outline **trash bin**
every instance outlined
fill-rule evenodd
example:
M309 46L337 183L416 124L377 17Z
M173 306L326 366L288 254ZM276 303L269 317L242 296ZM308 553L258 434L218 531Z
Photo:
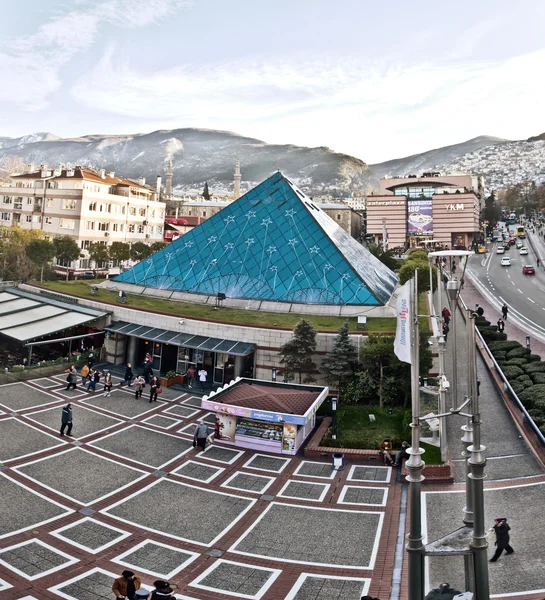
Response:
M332 470L340 471L345 469L345 455L342 453L333 453L332 456Z

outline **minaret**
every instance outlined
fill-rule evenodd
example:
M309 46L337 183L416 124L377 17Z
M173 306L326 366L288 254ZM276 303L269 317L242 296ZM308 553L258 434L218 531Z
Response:
M240 166L240 162L237 158L236 162L234 178L234 189L233 196L234 200L237 200L240 196L240 189L241 177Z
M167 171L165 179L165 194L168 199L172 196L172 176L173 178L172 169L172 160L170 157L168 161Z

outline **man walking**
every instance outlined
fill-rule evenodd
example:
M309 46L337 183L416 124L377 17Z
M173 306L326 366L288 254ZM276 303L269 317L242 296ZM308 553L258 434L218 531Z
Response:
M128 387L131 387L134 376L131 363L128 363L125 371L124 378L121 382L120 384L121 388L126 382L128 385Z
M64 436L65 429L67 429L66 435L71 438L71 433L73 424L72 417L72 412L71 403L68 403L62 410L61 423L60 436Z
M198 373L201 390L205 390L204 389L207 379L207 372L205 369L201 369Z
M81 370L80 375L81 373L82 382L82 386L85 386L89 372L89 366L86 364L85 363Z
M117 578L113 583L112 590L117 599L130 600L134 600L135 598L136 591L140 589L141 585L141 581L132 571L124 570L121 577Z
M503 319L499 318L497 322L497 331L501 333L503 333L505 328L505 324L503 320Z
M208 427L202 418L201 418L195 430L193 443L193 447L199 447L203 451L205 450L207 438L210 432Z
M507 320L508 312L508 308L506 304L507 303L504 303L501 310L502 310L503 319L504 321Z
M445 343L447 343L447 340L449 331L449 327L447 323L445 322L443 325L442 331Z
M65 390L69 390L72 386L73 390L77 388L77 384L78 376L77 371L74 365L72 365L68 374L67 379L68 384Z
M514 549L510 545L510 534L509 536L510 527L507 523L507 518L496 518L494 527L489 531L494 531L496 535L496 552L490 560L490 562L496 562L505 549L507 555L514 553Z
M152 367L150 362L146 359L143 369L143 374L145 382L145 383L149 384L150 382L151 377L153 376L153 372Z

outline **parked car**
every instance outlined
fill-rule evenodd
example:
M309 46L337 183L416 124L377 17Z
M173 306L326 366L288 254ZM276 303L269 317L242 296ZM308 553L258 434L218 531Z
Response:
M503 246L499 246L496 251L497 254L504 254L505 252L505 248Z
M501 266L511 266L511 259L508 257L502 257L501 262Z
M535 268L531 265L526 265L524 266L523 267L523 274L528 275L535 275Z
M528 255L528 249L526 247L522 247L519 254L522 255Z

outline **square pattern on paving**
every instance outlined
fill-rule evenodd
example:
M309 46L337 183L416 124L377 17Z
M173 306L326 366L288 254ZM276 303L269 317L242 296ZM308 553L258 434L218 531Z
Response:
M288 481L276 496L304 500L321 502L324 498L330 486L329 484L313 483L297 481Z
M59 402L59 399L23 383L18 383L0 386L0 404L14 411L18 411L34 407L50 404L55 402Z
M40 379L35 379L31 382L41 388L48 389L61 385L60 382L53 379L45 378L38 378Z
M125 499L102 512L119 519L168 536L205 545L212 544L234 525L256 501L228 494L209 491L182 483L161 479L140 492ZM178 516L173 520L172 515Z
M115 426L123 421L91 410L86 408L80 404L72 404L73 424L72 435L77 439L102 431ZM51 429L57 431L60 429L62 407L56 407L25 415L30 419Z
M249 468L263 471L279 473L284 470L289 463L291 459L275 457L261 454L255 454L244 466L244 468Z
M64 444L62 440L51 436L14 418L0 420L0 461L9 461L20 457L27 456ZM60 429L60 412L58 412L58 421Z
M6 537L17 531L29 529L74 512L59 504L55 503L17 483L0 472L0 485L2 501L0 503L0 538Z
M307 461L302 461L295 471L294 475L309 477L331 479L336 475L336 471L332 469L331 463L326 463Z
M170 435L143 427L131 426L119 432L105 436L89 444L108 452L154 468L159 468L192 449L192 442L186 439Z
M323 576L306 573L302 573L285 600L359 600L360 597L367 594L370 583L370 579L333 576Z
M225 470L224 468L203 464L193 461L187 461L172 472L182 476L191 479L207 483L216 477Z
M192 408L184 406L179 405L175 405L170 407L163 412L167 414L173 415L179 418L191 418L200 412L199 410Z
M196 396L190 396L190 397L183 400L182 399L182 404L195 407L200 409L201 407L201 398Z
M0 551L0 563L14 571L20 575L30 580L36 579L57 571L79 561L78 560L38 540L31 540L4 549Z
M115 562L138 571L149 574L168 580L183 569L197 558L199 554L179 549L168 545L146 540L133 548L112 560Z
M107 525L88 517L70 525L61 528L53 532L52 535L88 552L95 554L113 545L130 536L131 534L120 529Z
M221 446L214 445L210 445L204 452L199 453L198 458L202 459L206 459L227 464L231 464L235 462L244 452L232 450Z
M163 429L170 429L181 423L181 421L164 415L154 415L143 420L143 423L149 424Z
M275 480L274 478L265 476L240 472L235 474L222 484L221 487L229 488L261 494L265 492Z
M375 482L388 483L390 480L392 468L390 467L363 466L354 465L351 468L347 478L348 481L354 481Z
M197 425L197 423L191 423L178 430L178 433L184 434L193 437L195 432L195 429Z
M262 514L241 538L230 548L230 552L303 564L340 566L347 568L373 568L381 530L383 514L378 512L352 511L291 505L272 502ZM327 540L327 551L324 551L324 540Z
M95 406L130 419L138 416L164 405L164 403L156 402L150 404L147 397L143 396L137 400L133 394L118 390L113 390L111 396L96 395L83 401L90 406Z
M100 457L80 448L75 448L41 460L27 463L16 468L17 471L36 482L64 496L82 504L86 505L112 494L146 476L144 472L128 467L117 462Z
M68 600L102 600L113 597L112 586L114 579L120 576L101 569L94 569L84 574L50 588L49 590Z
M226 560L218 560L189 585L199 588L247 599L260 599L275 581L281 571L279 570L251 566Z
M83 397L87 395L87 390L81 386L78 386L76 389L72 388L69 389L63 388L56 390L55 389L56 393L67 399L77 399Z
M356 486L345 486L342 491L339 497L338 503L343 504L351 504L373 506L385 506L387 501L388 490L387 488Z

